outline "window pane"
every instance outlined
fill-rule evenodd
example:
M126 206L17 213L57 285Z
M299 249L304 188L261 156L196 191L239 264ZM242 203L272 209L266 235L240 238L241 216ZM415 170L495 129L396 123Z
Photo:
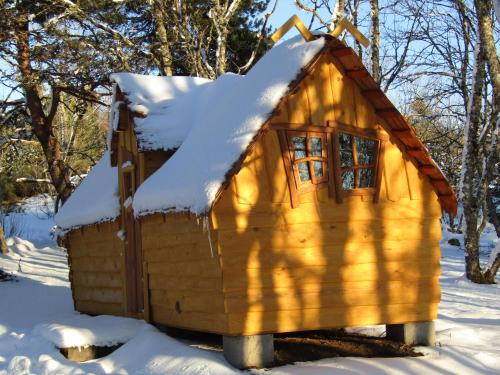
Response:
M293 136L292 139L293 148L294 152L294 156L295 160L307 157L306 152L306 139L305 137Z
M377 141L375 140L359 137L355 137L356 148L358 160L358 165L367 165L374 164L375 153Z
M309 170L307 162L300 162L299 164L298 162L298 166L300 181L303 182L310 181L311 179Z
M360 179L359 180L359 187L362 188L373 187L374 185L374 168L370 168L366 169L360 169L359 172Z
M353 166L354 161L353 157L352 148L352 136L349 135L344 133L341 133L339 137L340 149L341 168L342 167L346 167Z
M322 155L322 139L317 137L312 137L311 139L310 137L311 144L311 148L312 156L317 156L321 157Z
M347 170L342 173L342 188L345 190L350 190L355 188L354 171L352 170Z
M314 175L317 177L322 177L323 175L323 162L321 161L313 161L313 163Z

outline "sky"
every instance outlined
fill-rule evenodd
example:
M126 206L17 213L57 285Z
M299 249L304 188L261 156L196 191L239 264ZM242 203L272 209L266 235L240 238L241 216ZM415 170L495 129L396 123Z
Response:
M310 14L298 8L295 3L295 0L278 0L278 4L275 13L271 17L269 21L274 28L278 28L289 19L292 15L296 15L307 25L310 20ZM271 0L269 5L268 10L272 9L275 0ZM290 29L290 37L298 33L294 28L292 32ZM303 2L307 4L307 0Z

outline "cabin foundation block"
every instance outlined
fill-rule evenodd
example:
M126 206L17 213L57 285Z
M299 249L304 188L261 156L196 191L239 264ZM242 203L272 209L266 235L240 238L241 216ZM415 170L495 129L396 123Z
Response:
M426 322L422 322L399 324L390 324L386 325L386 337L391 340L403 342L409 345L416 345L435 346L435 325L433 321L428 321Z
M274 361L274 353L273 334L266 334L264 335L242 336L223 336L223 352L226 359L231 365L239 369L256 368L266 367L272 365Z

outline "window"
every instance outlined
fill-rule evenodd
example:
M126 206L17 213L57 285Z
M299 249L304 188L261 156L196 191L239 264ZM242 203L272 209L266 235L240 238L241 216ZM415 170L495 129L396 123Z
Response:
M327 167L326 134L324 133L287 131L287 140L288 148L290 153L295 183L298 190L311 190L328 181Z
M347 133L339 132L339 143L341 178L341 185L343 190L350 190L368 188L373 188L375 184L376 165L379 140L354 135Z
M382 173L382 163L384 143L389 137L373 129L364 129L329 121L327 126L320 126L288 124L277 124L273 126L278 132L290 193L292 207L297 207L300 200L298 196L302 193L328 186L328 193L331 198L335 197L338 203L342 203L344 197L353 195L372 196L374 202L378 202Z

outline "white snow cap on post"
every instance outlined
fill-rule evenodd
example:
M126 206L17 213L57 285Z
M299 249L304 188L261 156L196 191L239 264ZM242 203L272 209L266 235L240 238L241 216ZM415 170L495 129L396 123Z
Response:
M318 54L325 44L325 39L321 37L307 43L300 36L274 46L245 76L230 74L223 75L215 81L204 84L202 91L195 89L196 94L190 97L188 101L190 105L179 109L190 111L190 130L177 151L165 164L141 185L135 195L133 206L135 214L139 216L155 212L178 211L190 211L196 214L201 214L208 211L225 179L226 174L242 154L281 99L288 91L289 85L306 65Z
M110 161L109 152L106 152L101 159L88 174L54 217L55 223L64 231L66 231L86 225L113 220L119 216L120 210L118 192L118 183L117 168L111 167Z

